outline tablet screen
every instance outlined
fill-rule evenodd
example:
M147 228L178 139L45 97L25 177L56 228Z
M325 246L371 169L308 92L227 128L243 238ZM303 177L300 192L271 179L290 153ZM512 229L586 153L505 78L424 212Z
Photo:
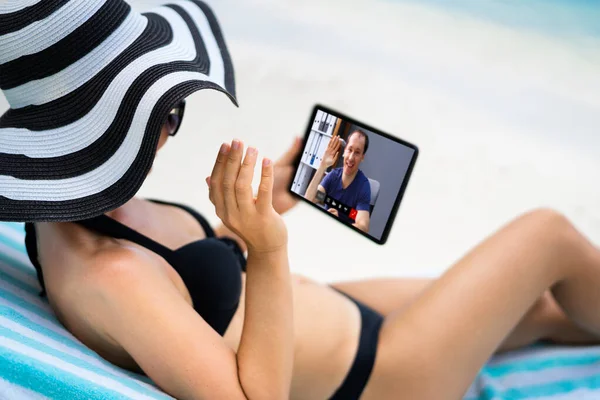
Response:
M349 226L378 243L382 244L386 241L418 154L417 147L400 139L321 106L316 106L309 122L304 139L304 146L292 184L291 191L332 217Z

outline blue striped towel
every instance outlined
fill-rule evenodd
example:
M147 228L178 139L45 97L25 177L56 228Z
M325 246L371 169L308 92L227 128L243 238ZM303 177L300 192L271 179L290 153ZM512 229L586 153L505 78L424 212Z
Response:
M530 399L563 400L571 399L583 400L600 399L600 346L584 347L544 346L536 345L525 350L517 351L496 356L481 370L479 375L464 400L511 400Z
M25 250L23 224L0 223L0 399L103 399L172 399L157 388L147 377L118 368L103 359L85 346L73 336L58 322L46 301L38 296L40 289L35 272L28 259ZM549 400L584 399L600 399L600 347L571 348L535 346L526 350L496 356L483 368L467 394L465 400L545 399Z
M22 224L0 223L0 399L71 399L75 400L108 399L173 399L157 388L147 377L116 367L85 346L65 329L55 317L46 300L39 297L40 286L37 281L35 270L29 261L24 248L24 230Z

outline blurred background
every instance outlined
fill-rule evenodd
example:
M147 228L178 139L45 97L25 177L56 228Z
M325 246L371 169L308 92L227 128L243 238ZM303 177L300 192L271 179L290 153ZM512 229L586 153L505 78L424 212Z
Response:
M550 206L568 215L584 233L600 245L600 23L600 2L589 0L558 1L476 0L441 1L367 0L208 0L222 24L236 70L239 110L220 93L196 92L189 101L182 131L162 150L140 195L189 203L217 224L204 179L210 173L219 144L235 137L258 148L262 155L277 159L292 143L294 136L303 134L314 104L318 102L417 145L421 152L387 245L380 247L303 203L285 215L290 235L290 257L292 270L323 282L381 276L437 276L483 238L520 213L535 207ZM133 0L134 7L144 11L164 2L151 0ZM9 107L2 97L0 111Z

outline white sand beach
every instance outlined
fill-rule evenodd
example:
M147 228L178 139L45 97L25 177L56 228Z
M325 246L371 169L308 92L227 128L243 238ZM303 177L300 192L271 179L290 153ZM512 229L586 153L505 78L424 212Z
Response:
M583 232L600 245L600 40L592 37L562 37L504 25L415 3L367 0L340 1L293 0L209 0L222 23L234 61L240 108L235 108L222 94L201 92L191 96L182 130L158 156L154 169L139 195L180 201L193 205L217 224L204 180L210 172L219 143L237 137L258 148L262 155L277 157L292 143L293 136L303 134L313 104L322 103L419 146L421 153L387 244L380 247L303 203L287 215L291 269L324 282L378 276L437 276L484 237L521 212L540 206L554 207L569 216ZM137 9L146 9L160 1L133 1ZM2 97L0 111L9 107Z

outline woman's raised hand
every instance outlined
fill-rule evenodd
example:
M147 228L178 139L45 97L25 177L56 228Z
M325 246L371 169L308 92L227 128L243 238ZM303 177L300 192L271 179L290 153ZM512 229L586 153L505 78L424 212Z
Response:
M231 145L224 143L220 149L211 176L207 178L211 201L215 207L217 215L227 227L243 239L248 246L248 252L265 253L277 251L283 249L287 246L287 230L282 218L273 208L272 201L273 183L274 179L273 162L265 157L262 163L262 170L261 179L257 196L253 196L252 182L258 153L255 148L249 147L244 157L244 147L242 141L234 140Z

